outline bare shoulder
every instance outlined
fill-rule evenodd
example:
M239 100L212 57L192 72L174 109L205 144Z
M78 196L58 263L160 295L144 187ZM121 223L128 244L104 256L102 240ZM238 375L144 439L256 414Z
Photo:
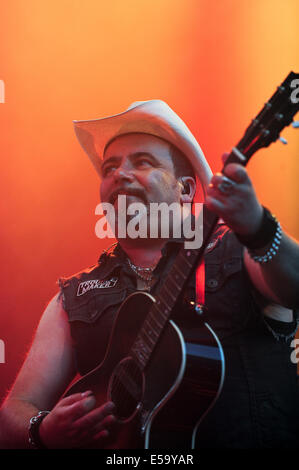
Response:
M49 302L41 318L34 336L33 341L26 358L10 393L10 397L28 401L40 409L49 409L54 405L70 382L75 374L75 365L72 341L67 314L63 308L61 296L58 292Z
M38 342L39 337L45 334L50 340L50 336L47 331L48 326L55 329L53 330L58 330L62 327L66 332L69 330L67 313L65 311L63 307L62 297L59 291L49 302L42 315L36 332L35 338Z

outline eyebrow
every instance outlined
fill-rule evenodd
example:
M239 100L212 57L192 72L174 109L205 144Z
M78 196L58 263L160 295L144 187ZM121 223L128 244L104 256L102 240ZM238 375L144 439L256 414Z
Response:
M149 152L145 151L138 151L140 152L135 152L128 155L128 158L133 159L133 160L136 159L141 156L147 156L151 158L154 162L154 163L158 163L158 162L155 156ZM101 167L101 171L103 171L104 167L109 163L113 163L118 161L123 157L117 156L112 156L103 161Z

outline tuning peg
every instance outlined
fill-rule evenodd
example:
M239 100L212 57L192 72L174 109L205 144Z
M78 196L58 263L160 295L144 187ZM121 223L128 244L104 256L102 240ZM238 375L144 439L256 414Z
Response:
M286 145L288 143L287 140L282 137L279 137L279 139L282 143Z
M299 128L299 121L293 121L292 123L292 127L295 128Z

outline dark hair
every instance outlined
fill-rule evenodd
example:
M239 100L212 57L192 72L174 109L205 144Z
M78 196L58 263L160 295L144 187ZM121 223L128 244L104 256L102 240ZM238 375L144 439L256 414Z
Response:
M174 167L175 176L178 178L184 176L190 176L195 179L195 173L193 168L189 160L181 150L176 147L176 146L169 142L169 148L173 163Z

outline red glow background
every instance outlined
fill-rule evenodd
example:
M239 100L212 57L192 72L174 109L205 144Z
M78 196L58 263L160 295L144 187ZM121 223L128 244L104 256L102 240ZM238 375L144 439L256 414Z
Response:
M202 147L214 171L221 169L220 155L238 142L246 127L290 70L299 71L298 17L299 5L298 0L223 0L215 2L204 0L41 0L0 0L0 78L5 84L5 103L0 103L1 199L1 302L0 337L5 343L5 363L0 365L0 401L13 381L31 341L40 316L48 301L57 291L56 279L62 275L69 275L95 263L103 248L112 242L96 239L94 228L97 219L94 210L99 201L99 180L90 162L77 143L72 124L72 119L91 119L122 112L132 101L159 98L165 100L187 123ZM282 134L290 142L287 147L279 143L260 151L249 164L249 170L261 202L273 210L289 233L299 238L298 202L299 146L299 133L289 128Z

